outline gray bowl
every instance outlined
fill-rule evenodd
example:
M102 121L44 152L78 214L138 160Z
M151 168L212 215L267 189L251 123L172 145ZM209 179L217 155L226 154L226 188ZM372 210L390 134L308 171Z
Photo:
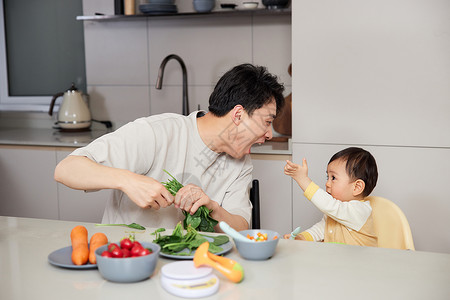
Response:
M141 242L143 247L151 249L153 252L148 255L139 257L119 258L114 258L102 257L101 253L107 249L108 244L98 248L95 252L98 270L104 278L110 281L126 283L141 281L150 277L154 273L160 250L160 246L156 244L148 242Z
M234 239L234 242L239 253L244 259L251 260L264 260L268 259L273 256L279 240L280 236L277 232L271 230L257 229L252 230L248 230L240 231L239 233L247 238L247 233L251 236L257 236L258 232L268 234L268 240L261 242L247 242ZM277 237L275 240L272 238Z

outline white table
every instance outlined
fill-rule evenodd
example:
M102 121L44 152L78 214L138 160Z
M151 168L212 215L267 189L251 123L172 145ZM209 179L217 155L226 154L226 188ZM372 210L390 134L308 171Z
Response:
M281 240L274 256L266 261L250 261L242 259L235 248L225 256L240 262L245 271L245 279L239 284L233 284L219 273L215 272L220 279L220 288L218 293L205 299L381 299L450 299L450 254L421 252L296 241ZM73 227L80 224L87 228L90 236L96 232L104 232L111 241L118 241L127 235L128 229L123 227L97 227L91 223L70 222L50 220L7 217L0 217L0 299L10 300L19 299L74 299L78 300L105 299L183 299L167 293L160 285L160 270L163 265L175 260L160 258L153 276L149 279L138 283L122 284L109 282L103 279L97 270L73 270L56 267L49 264L47 258L48 254L60 248L70 246L70 232ZM139 241L153 241L152 229L147 229L144 233L136 234Z

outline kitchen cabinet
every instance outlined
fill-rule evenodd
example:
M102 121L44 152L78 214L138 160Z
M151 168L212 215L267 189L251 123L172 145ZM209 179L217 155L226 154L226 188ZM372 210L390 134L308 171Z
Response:
M59 220L91 222L99 223L101 222L106 203L112 192L112 190L103 190L86 192L72 189L62 184L57 183L57 190L59 206ZM60 150L56 151L56 164L58 163L73 151L74 149L68 150Z
M56 182L53 178L54 171L56 164L70 153L73 149L69 148L53 147L13 146L0 146L0 172L1 176L0 185L0 215L37 218L55 219L71 221L101 222L105 205L111 191L107 190L87 193L83 191L74 190Z
M0 215L11 216L53 219L59 219L57 192L57 187L56 183L53 179L53 174L55 166L55 152L54 148L48 147L30 147L0 146Z
M260 201L261 228L274 230L281 234L292 232L292 181L291 177L285 175L283 170L287 159L291 160L291 155L279 155L257 154L251 154L253 166L253 179L259 179Z

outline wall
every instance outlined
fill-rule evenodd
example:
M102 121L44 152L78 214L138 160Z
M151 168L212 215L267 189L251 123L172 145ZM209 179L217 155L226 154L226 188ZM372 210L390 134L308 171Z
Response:
M356 145L367 149L376 157L379 169L379 182L372 195L383 196L397 203L405 213L410 223L417 250L450 252L450 237L447 233L450 228L447 219L450 213L450 201L446 188L450 172L450 2L443 0L394 0L360 1L354 0L338 1L301 1L293 1L293 121L293 159L298 162L304 157L308 158L311 178L324 187L326 165L332 154L351 145ZM321 215L301 194L298 187L293 186L294 226L301 225L306 228L318 221Z
M291 90L291 79L287 71L291 58L291 17L287 15L281 16L248 16L209 16L149 18L142 18L131 20L97 22L85 21L86 70L90 103L93 119L112 120L116 128L136 118L164 112L174 112L181 113L182 87L181 67L174 59L168 63L165 70L162 90L155 90L155 85L159 66L164 57L173 53L179 55L186 64L188 76L188 92L191 111L199 108L207 110L209 95L221 75L235 65L246 62L268 67L269 71L279 76L286 86L286 96ZM84 1L84 15L92 15L96 12L113 14L112 1ZM192 1L176 1L179 11L192 11Z

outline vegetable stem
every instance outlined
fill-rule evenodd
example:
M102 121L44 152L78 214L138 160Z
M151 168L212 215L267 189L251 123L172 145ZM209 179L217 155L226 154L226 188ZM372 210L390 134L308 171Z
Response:
M130 224L96 224L96 226L122 226L134 229L143 230L147 229L145 227L140 225L136 223L132 223Z

